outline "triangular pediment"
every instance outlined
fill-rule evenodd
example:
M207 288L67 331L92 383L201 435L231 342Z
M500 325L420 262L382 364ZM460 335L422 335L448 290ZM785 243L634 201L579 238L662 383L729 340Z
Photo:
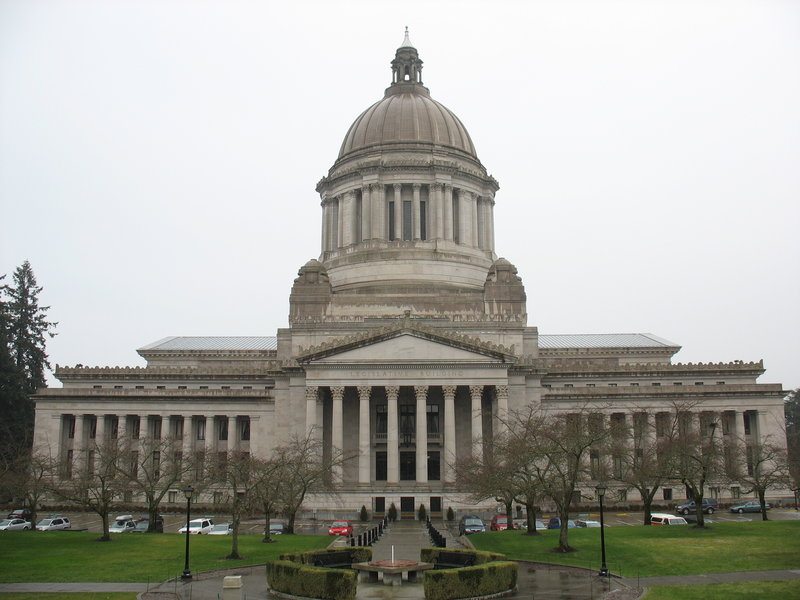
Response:
M476 338L448 333L442 333L426 328L410 326L404 326L384 329L361 335L331 341L325 344L308 350L297 357L298 362L307 364L401 362L450 363L456 362L471 363L485 363L489 362L506 363L516 362L513 350L481 341Z

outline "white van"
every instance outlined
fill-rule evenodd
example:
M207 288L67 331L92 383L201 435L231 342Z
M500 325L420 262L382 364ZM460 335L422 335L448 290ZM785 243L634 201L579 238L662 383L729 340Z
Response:
M652 513L650 523L652 525L687 525L688 523L685 518L673 515L662 513Z

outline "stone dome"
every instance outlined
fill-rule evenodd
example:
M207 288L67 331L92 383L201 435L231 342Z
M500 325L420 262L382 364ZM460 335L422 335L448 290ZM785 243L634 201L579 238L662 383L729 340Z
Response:
M433 146L446 152L455 150L459 153L466 153L468 157L477 160L475 148L465 127L455 114L443 105L430 97L429 91L422 83L421 71L423 62L408 38L408 31L392 62L393 82L386 90L384 98L368 108L356 119L347 132L339 153L338 159L363 151L367 152L382 146L392 146L401 150L405 147Z
M350 127L345 137L339 154L339 158L360 150L386 144L432 144L462 151L477 159L475 148L466 128L454 113L440 103L432 99L422 85L400 83L387 89L386 96L363 112Z

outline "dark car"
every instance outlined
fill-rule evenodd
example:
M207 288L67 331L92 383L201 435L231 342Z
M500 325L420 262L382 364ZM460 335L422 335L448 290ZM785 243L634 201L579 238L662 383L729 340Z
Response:
M32 521L32 511L23 507L22 509L15 509L8 514L7 518L10 519L18 518L23 519L27 521Z
M730 512L737 513L741 514L747 512L757 513L761 512L761 506L759 501L750 501L743 504L730 507ZM772 506L768 503L765 503L765 510L769 510Z
M475 516L463 516L459 523L459 535L467 535L475 533L482 533L486 531L485 525L481 519Z
M718 501L712 498L704 498L702 502L702 509L705 514L713 514L718 508ZM676 506L676 512L685 515L696 512L696 505L694 501L692 501Z
M559 517L553 517L549 520L547 528L550 529L561 529L561 521ZM573 519L569 519L567 525L568 528L574 528L579 527Z
M144 533L148 531L150 521L149 517L147 518L141 518L136 521L136 525L132 531L135 532ZM156 521L156 533L163 533L163 517L159 516Z

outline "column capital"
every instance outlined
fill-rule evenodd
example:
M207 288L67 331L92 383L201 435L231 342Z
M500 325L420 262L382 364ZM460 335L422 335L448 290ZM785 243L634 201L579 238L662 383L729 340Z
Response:
M470 387L469 385L470 395L473 399L477 397L480 398L482 395L484 387L483 385L471 385Z
M417 191L421 189L422 185L423 184L417 183L413 183L412 185L412 189L417 190Z
M372 388L371 386L358 386L357 389L358 395L360 400L369 400Z
M427 400L429 388L429 386L414 386L415 396L417 400Z
M343 396L345 387L341 386L335 386L330 388L334 400L341 400Z
M449 398L451 399L455 397L457 386L453 385L446 385L442 386L443 394L446 399Z
M306 401L317 401L319 397L319 388L316 386L306 386L305 391Z
M387 399L391 399L396 400L399 394L399 386L386 386L385 388L387 396Z
M396 183L392 184L393 189L396 191L400 190L402 186L403 185L399 183Z
M443 188L445 184L444 184L440 182L435 182L429 185L434 190L438 190L436 191L443 189Z
M507 385L495 385L496 394L498 399L508 399L509 390Z

